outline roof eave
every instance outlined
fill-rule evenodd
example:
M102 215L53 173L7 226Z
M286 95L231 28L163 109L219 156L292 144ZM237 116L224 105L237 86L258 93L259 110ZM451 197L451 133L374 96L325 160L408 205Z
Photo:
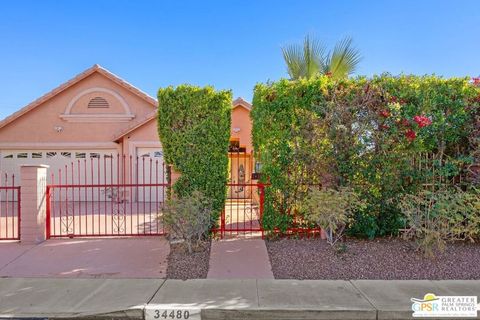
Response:
M38 98L19 110L8 116L4 119L0 121L0 129L4 127L47 101L67 89L96 72L98 72L136 95L149 103L156 108L157 106L157 100L147 94L111 72L97 64L96 64L89 68L45 94Z

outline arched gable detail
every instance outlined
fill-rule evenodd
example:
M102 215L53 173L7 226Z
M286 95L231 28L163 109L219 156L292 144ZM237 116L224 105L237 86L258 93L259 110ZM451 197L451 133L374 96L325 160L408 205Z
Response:
M123 122L132 120L135 116L131 111L130 107L125 99L119 94L113 90L101 87L93 87L88 89L84 90L71 99L64 112L60 117L64 120L68 121L77 122ZM76 102L84 96L96 92L102 93L106 93L118 100L124 111L124 113L109 113L102 114L96 113L76 114L72 114L72 108L75 106Z

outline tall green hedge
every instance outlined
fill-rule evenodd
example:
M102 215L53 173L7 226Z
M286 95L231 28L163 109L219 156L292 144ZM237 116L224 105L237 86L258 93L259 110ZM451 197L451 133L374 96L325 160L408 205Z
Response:
M474 147L470 136L480 115L480 91L465 78L445 79L433 76L406 76L394 77L386 74L368 79L363 77L337 80L324 76L309 80L283 80L266 84L258 84L255 88L251 115L253 122L253 143L256 156L262 163L262 176L270 181L271 187L267 188L263 225L268 229L286 229L294 223L288 213L298 209L297 204L308 190L309 185L327 184L353 187L367 202L366 210L358 213L349 230L370 237L395 232L403 223L395 200L403 193L414 193L425 178L412 165L412 161L420 154L433 153L453 159L449 165L442 168L444 176L453 177L472 161L471 157Z
M173 187L175 194L180 197L192 194L194 190L199 191L212 200L212 206L217 214L223 209L226 195L226 185L228 170L228 152L230 133L231 109L232 95L231 91L216 91L211 87L199 87L187 85L181 85L175 88L171 87L163 88L158 91L159 110L158 115L158 130L165 156L166 163L172 166L181 176Z

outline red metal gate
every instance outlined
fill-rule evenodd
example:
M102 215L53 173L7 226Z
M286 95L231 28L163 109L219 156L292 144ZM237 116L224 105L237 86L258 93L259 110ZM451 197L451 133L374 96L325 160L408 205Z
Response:
M2 185L0 180L0 240L20 240L20 230L21 208L20 209L21 191L20 186L15 186L15 177L13 174L9 180L7 173L5 174Z
M51 183L47 185L46 195L47 199L47 238L64 237L107 237L130 236L148 236L163 235L165 231L160 219L169 186L166 175L166 169L162 158L156 159L149 155L139 158L106 155L102 158L100 157L80 160L72 163L63 170L59 171L56 177L52 174Z
M221 214L218 222L218 226L214 231L222 237L227 235L256 234L263 236L262 220L264 204L264 192L266 185L255 181L259 177L255 177L253 161L252 155L246 152L246 148L241 146L232 140L229 151L229 177L226 184L227 188L227 197L224 209Z
M221 213L219 227L213 230L215 233L219 233L222 238L228 235L256 234L263 236L262 220L264 204L264 192L266 185L261 183L247 184L227 183L227 187L231 190L238 188L250 196L242 198L227 198L224 209Z

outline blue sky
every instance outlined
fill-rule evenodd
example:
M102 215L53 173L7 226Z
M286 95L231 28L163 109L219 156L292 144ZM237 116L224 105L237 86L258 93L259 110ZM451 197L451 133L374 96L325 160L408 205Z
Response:
M480 74L480 1L412 1L408 0L350 1L234 1L138 1L116 0L78 1L41 1L3 0L0 5L0 119L8 115L94 64L98 63L154 97L159 87L184 83L200 85L212 85L219 89L232 89L235 97L240 96L250 100L255 83L278 79L287 76L280 49L283 45L302 41L305 34L312 34L330 46L345 36L351 36L364 57L357 73L367 75L388 72L393 73L435 74L445 76L476 76Z

